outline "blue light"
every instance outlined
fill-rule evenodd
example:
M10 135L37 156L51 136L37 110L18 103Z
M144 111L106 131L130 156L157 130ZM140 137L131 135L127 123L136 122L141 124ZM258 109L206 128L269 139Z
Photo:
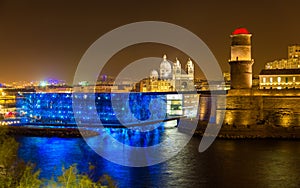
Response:
M166 100L166 94L153 94L133 93L129 94L129 100L124 100L128 98L128 94L120 93L115 93L113 99L119 102L113 106L116 108L114 110L111 103L111 94L103 93L95 93L96 110L93 106L86 106L86 101L83 99L92 98L87 94L76 94L75 98L77 97L80 102L79 110L75 113L80 114L81 120L79 117L78 121L85 122L87 118L92 123L91 113L92 115L95 109L98 116L103 124L120 124L118 118L122 117L122 122L131 123L137 123L136 120L143 121L150 119L153 120L163 119L165 116L166 106L161 105L157 107L158 104L153 105L150 101L157 100L162 101ZM74 116L72 105L72 97L67 93L24 93L23 97L17 98L17 108L22 116L22 118L26 118L29 122L36 123L59 124L58 122L65 124L75 124L76 122ZM149 108L160 109L151 111ZM38 117L40 118L33 118Z

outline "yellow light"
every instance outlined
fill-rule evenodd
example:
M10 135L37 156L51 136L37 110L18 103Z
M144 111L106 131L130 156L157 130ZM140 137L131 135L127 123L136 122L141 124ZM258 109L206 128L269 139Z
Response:
M277 80L279 84L281 81L281 77L278 77Z

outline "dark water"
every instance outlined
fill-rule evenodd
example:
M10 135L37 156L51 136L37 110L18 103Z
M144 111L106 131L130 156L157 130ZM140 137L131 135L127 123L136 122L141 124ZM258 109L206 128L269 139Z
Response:
M19 151L19 156L25 160L34 162L41 171L41 178L50 178L61 174L61 168L63 164L66 167L74 163L78 164L78 169L83 172L88 172L89 163L97 167L93 175L95 179L103 174L108 174L116 181L119 187L183 187L286 187L298 187L300 184L300 141L271 140L216 140L210 148L203 153L197 151L201 139L194 137L180 153L171 159L163 163L156 165L147 167L137 168L126 167L115 164L104 159L90 149L83 139L27 137L22 137L17 139L21 144ZM164 134L171 134L178 131L176 129L167 129Z

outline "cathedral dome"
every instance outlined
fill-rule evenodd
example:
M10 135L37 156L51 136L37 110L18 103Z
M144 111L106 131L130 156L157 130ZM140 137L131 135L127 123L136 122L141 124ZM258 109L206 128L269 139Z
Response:
M152 70L150 73L150 78L154 80L157 80L159 76L158 71L156 70Z
M235 29L232 33L232 35L246 34L250 34L250 32L245 28L239 28Z
M163 60L160 65L160 78L163 79L172 79L172 68L171 64L167 59L166 55L164 55Z

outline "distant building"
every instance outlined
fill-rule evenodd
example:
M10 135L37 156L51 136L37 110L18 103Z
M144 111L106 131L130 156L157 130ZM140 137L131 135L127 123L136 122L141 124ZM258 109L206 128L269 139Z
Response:
M260 72L259 79L259 88L262 89L299 89L300 87L300 45L292 45L288 47L288 59L274 60L276 61L266 63L265 65L265 69L264 69Z
M254 89L258 89L259 87L259 83L260 85L259 80L259 75L253 75L252 84L252 88Z
M0 88L0 125L7 125L7 123L2 120L14 118L16 117L16 96L17 90L15 89Z
M265 64L265 69L295 69L300 68L300 45L291 45L289 46L288 47L288 59L274 60L276 61L269 62Z
M111 76L103 75L102 76L101 74L100 79L97 80L95 84L92 84L87 81L82 81L75 85L73 87L76 92L85 92L89 93L93 92L98 93L108 93L112 92L115 93L124 92L128 92L132 91L134 87L134 83L130 80L126 79L117 79Z
M190 58L185 67L185 72L182 68L180 61L176 58L176 62L172 64L172 63L167 60L167 55L163 55L163 60L160 65L160 69L159 71L155 70L151 70L149 78L144 79L138 83L137 90L137 91L142 92L158 92L181 91L191 91L195 90L194 79L194 65Z
M230 72L224 72L223 75L224 80L225 84L224 82L224 88L225 90L229 90L231 86L230 85L231 82L230 81L231 77Z
M224 81L230 83L230 77L231 77L229 72L224 72L223 75Z

